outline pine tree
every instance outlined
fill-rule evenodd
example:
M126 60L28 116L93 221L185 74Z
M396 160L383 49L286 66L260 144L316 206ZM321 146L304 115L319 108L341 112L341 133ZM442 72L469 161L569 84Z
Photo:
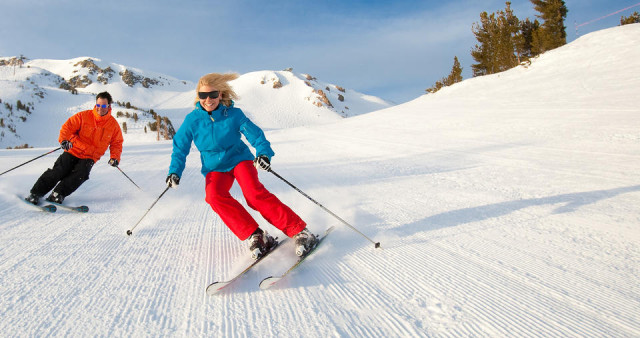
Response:
M540 28L540 23L535 19L532 23L528 17L527 19L521 22L520 30L522 38L520 48L521 62L533 57L537 55L533 50L533 43L534 33Z
M443 88L444 87L449 86L462 81L463 77L462 76L462 68L458 59L456 55L454 58L454 64L452 68L451 72L447 77L442 79L438 81L431 87L425 90L429 93L434 93Z
M630 24L636 23L640 23L640 15L637 11L628 17L621 17L620 26Z
M511 2L506 2L506 9L490 15L485 12L480 13L480 23L473 23L472 30L478 42L472 50L471 55L477 63L472 65L473 77L478 76L496 73L506 70L518 65L521 52L522 40L522 35L520 32L520 22L513 12L510 7Z
M457 56L454 56L454 63L451 72L447 78L446 83L447 86L449 86L462 81L463 80L462 73L462 68L458 59Z
M491 39L492 34L495 29L495 15L492 13L490 17L487 12L482 12L480 15L480 23L474 23L472 26L472 30L478 42L471 51L471 55L477 63L471 65L473 77L480 76L494 73L493 72L491 58L493 51L493 47Z
M510 7L511 2L506 2L506 7L504 11L499 11L497 19L499 27L497 65L500 72L517 66L519 62L520 49L522 37L520 31L520 21L513 13Z
M540 14L536 16L544 21L538 29L534 31L532 42L533 52L537 55L561 46L566 44L566 29L564 23L568 10L563 0L529 0L533 4L535 10Z

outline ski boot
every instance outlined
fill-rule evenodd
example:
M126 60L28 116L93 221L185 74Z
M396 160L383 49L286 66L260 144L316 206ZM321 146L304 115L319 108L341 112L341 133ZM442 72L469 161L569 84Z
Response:
M25 202L26 201L32 204L37 205L39 204L41 197L41 196L31 193L28 197L25 198Z
M251 258L255 260L259 259L273 249L277 244L276 240L271 236L267 233L262 230L258 228L248 239L249 250L251 251Z
M54 192L46 198L46 200L53 203L62 204L63 201L65 197L56 192Z
M310 232L306 227L301 232L297 234L293 237L295 242L296 256L303 256L306 254L316 246L318 242L318 237Z

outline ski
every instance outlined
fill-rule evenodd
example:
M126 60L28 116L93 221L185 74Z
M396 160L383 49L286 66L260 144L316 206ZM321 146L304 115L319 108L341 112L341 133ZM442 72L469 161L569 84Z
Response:
M287 238L279 242L278 242L276 237L276 245L269 251L266 254L255 260L242 271L236 275L231 279L227 281L220 281L212 283L206 288L206 292L208 295L212 295L216 294L237 280L247 272L279 247L285 242L287 241Z
M334 228L334 226L330 226L325 232L323 236L319 238L317 243L315 247L302 256L285 272L279 276L271 276L266 278L261 281L259 285L260 289L265 290L269 288L287 276L291 272L295 269L308 257L314 252L315 252L327 236Z
M34 207L42 211L51 213L55 213L57 210L56 206L51 204L43 205L36 205L26 200L27 199L19 196L18 196L20 200L29 205L30 206Z
M71 211L83 213L85 213L89 211L89 207L85 205L77 206L70 206L54 202L46 201L48 202L55 206Z

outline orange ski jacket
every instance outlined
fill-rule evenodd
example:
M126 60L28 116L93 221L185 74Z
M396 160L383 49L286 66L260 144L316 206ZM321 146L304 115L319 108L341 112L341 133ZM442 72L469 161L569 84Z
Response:
M111 114L111 110L104 116L99 115L95 109L82 111L69 118L63 125L60 130L59 141L68 140L72 143L72 147L68 152L77 157L83 159L93 159L94 163L98 161L108 148L110 149L110 158L114 158L120 162L120 157L122 152L123 136L118 122Z

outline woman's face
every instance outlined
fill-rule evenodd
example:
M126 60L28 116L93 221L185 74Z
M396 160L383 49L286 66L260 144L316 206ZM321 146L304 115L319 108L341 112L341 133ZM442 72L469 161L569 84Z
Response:
M200 87L198 92L199 96L199 101L202 107L208 112L215 110L218 106L220 102L220 95L219 91L217 97L214 92L218 90L211 86L204 85ZM204 95L201 93L206 93L209 95ZM214 99L212 96L216 96ZM203 99L203 95L205 98Z

